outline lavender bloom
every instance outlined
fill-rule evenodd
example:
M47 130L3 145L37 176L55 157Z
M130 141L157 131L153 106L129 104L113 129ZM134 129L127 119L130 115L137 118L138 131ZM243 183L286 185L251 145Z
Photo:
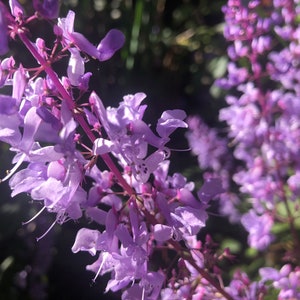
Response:
M299 138L300 128L297 99L300 93L298 75L299 71L298 54L298 44L295 40L299 30L295 25L298 7L295 1L274 1L269 4L270 13L261 9L263 4L252 0L247 4L237 0L228 2L224 9L226 23L224 35L226 39L233 42L228 51L231 61L228 66L228 77L217 81L221 86L235 91L234 95L228 95L226 99L228 106L220 111L219 120L228 122L229 134L234 146L234 157L245 163L245 167L236 170L233 178L253 209L242 217L242 223L249 233L249 245L260 250L266 249L273 239L270 232L275 219L280 216L280 212L275 212L279 204L294 201L297 197L298 190L293 183L299 168ZM284 39L287 46L275 48L279 39ZM249 67L245 70L245 60ZM271 32L270 28L274 28L275 33ZM292 188L287 191L288 185Z
M238 270L234 273L233 278L228 287L226 287L226 290L232 295L233 299L239 300L243 300L262 299L266 294L267 290L263 282L251 282L251 281L246 273L242 272Z
M253 210L250 210L248 213L242 216L241 222L245 228L249 233L248 240L248 242L250 246L259 250L264 250L271 242L274 238L274 236L270 234L270 230L271 230L273 224L273 220L272 217L267 215L257 216Z
M193 154L198 157L199 166L203 169L210 169L217 171L221 170L222 164L221 160L227 153L227 141L222 139L218 138L216 130L210 129L199 117L193 116L195 117L189 117L187 121L189 125L189 130L186 135Z
M165 278L163 274L159 272L148 272L143 278L140 283L141 284L135 284L133 285L122 294L122 300L137 300L142 299L153 300L158 299Z
M259 272L262 278L262 282L271 281L274 288L279 291L278 299L282 300L293 299L298 299L300 296L299 288L300 282L300 271L298 266L293 270L291 265L286 264L279 271L273 268L269 267L261 268Z
M125 39L124 35L119 31L115 29L109 31L106 36L102 39L97 47L92 44L81 34L77 32L74 32L73 25L74 27L75 14L73 11L69 11L67 17L58 20L58 27L55 28L55 32L57 35L62 36L62 41L65 46L76 46L80 50L94 58L104 61L110 59L114 54L117 51L124 45Z
M43 18L50 19L55 19L58 17L59 13L59 8L60 4L58 0L34 0L33 3L34 8Z
M236 206L240 203L239 198L230 192L230 174L233 163L233 159L228 151L228 143L227 139L219 137L217 130L208 127L201 118L194 116L188 118L187 122L189 125L189 129L186 136L192 151L193 155L197 156L199 167L206 172L205 176L207 176L209 181L211 177L220 178L222 182L219 186L223 186L223 191L219 190L216 192L220 194L219 200L221 204L220 207L220 212L224 215L229 216L232 222L236 222L240 220L240 214L235 206ZM215 189L214 186L210 186L207 190L210 194ZM200 195L198 191L198 197L204 201L205 201L205 195ZM212 183L216 180L212 178Z
M8 81L11 80L11 77L14 72L14 68L15 62L13 58L14 57L10 57L2 60L0 66L0 87L2 87L6 84L8 84Z
M138 181L146 182L153 171L156 170L159 164L168 157L169 150L164 146L169 140L169 136L177 127L186 127L187 125L183 120L186 115L182 110L168 111L164 112L158 121L156 130L161 137L156 136L151 130L148 125L141 120L143 116L146 106L140 104L147 95L141 93L125 96L123 102L121 102L118 108L108 108L105 110L102 102L96 94L92 93L90 97L90 102L92 103L95 113L110 139L109 141L102 138L97 139L94 144L94 154L103 154L111 151L119 160L123 167L127 166L131 167L133 173ZM159 149L147 157L148 144Z
M67 70L68 78L73 86L79 86L80 82L80 80L84 74L84 64L85 66L84 60L81 56L79 51L75 48L70 48L69 50L71 54L70 56L69 63Z

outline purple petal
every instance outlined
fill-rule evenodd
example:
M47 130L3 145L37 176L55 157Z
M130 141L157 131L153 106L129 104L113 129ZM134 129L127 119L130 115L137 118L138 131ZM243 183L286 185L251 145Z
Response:
M124 224L119 224L115 232L115 234L119 239L121 243L122 243L125 248L129 246L132 242L133 244L133 240L127 229Z
M92 75L92 73L90 72L88 72L86 73L79 78L78 87L81 91L85 91L84 92L88 90L89 86L89 80Z
M36 112L36 107L32 107L27 113L24 119L24 128L23 137L21 142L21 146L20 146L25 152L30 150L35 140L35 135L40 125L42 120L41 119Z
M98 52L98 57L97 57L100 61L104 61L109 59L113 56L115 52L121 48L124 44L125 42L125 38L124 34L120 31L115 29L111 29L101 41L98 46L97 48Z
M100 121L102 126L103 126L107 134L110 135L110 126L109 124L106 110L102 101L94 91L93 91L90 96L89 98L89 102L94 112Z
M46 147L36 149L30 151L30 160L34 162L46 162L55 161L61 159L61 158L63 154L56 151L56 147L54 146L44 146Z
M179 221L188 232L191 235L196 235L202 227L204 227L208 216L205 210L199 209L195 209L191 207L179 207L175 209L175 213L171 213L171 215L175 220Z
M95 255L97 251L96 247L98 238L99 238L100 234L100 232L96 230L86 229L88 228L81 228L77 233L75 241L73 246L72 247L72 253L76 253L80 251L88 251L91 255Z
M223 193L224 191L223 186L222 188L222 183L220 178L210 178L208 179L207 179L200 189L197 194L199 198L202 202L207 203L214 197L219 194Z
M7 31L7 26L5 16L6 13L6 9L2 3L0 3L0 55L3 55L7 53L8 52L8 48Z
M96 207L88 207L85 211L87 217L94 221L98 223L98 224L105 225L106 218L107 216L107 212Z
M20 102L24 92L26 84L27 84L25 72L24 68L21 65L15 73L14 72L13 81L13 88L12 97L16 99L17 99L18 103Z
M63 180L65 177L66 173L66 169L61 161L52 161L54 162L50 162L47 169L47 176L50 177L56 178L58 180Z
M74 44L76 46L82 51L91 56L91 57L98 58L99 54L96 47L92 44L81 34L76 32L73 32L69 34L72 39L72 41Z
M173 232L172 228L169 226L161 224L156 224L153 229L154 240L161 241L161 242L166 241L172 238Z
M280 277L279 273L276 269L269 267L263 267L265 268L260 268L259 273L262 278L263 281L269 281L267 280L275 281L279 279Z
M93 153L96 155L101 155L107 153L111 151L111 147L113 146L113 142L112 142L109 140L101 138L99 138L94 141Z
M181 188L178 192L178 197L180 202L186 205L191 207L200 209L202 205L201 202L196 199L190 191L186 188Z
M47 19L55 19L58 17L59 13L59 11L60 1L56 0L42 0L44 1L37 0L33 0L33 5L35 10L43 17Z
M40 106L42 107L37 108L37 115L45 122L51 124L51 127L55 130L57 131L61 129L62 128L62 124L60 123L59 119L58 119L50 112L49 111L45 106Z
M9 0L9 3L12 15L16 17L20 16L18 15L23 15L23 9L21 5L20 5L18 1L14 0Z
M41 184L45 181L44 171L45 167L44 165L36 164L31 164L28 168L21 170L15 174L13 176L10 180L9 183L10 187L12 190L12 194L11 196L13 197L18 194L24 192L29 192L34 188ZM31 167L34 165L33 169Z
M187 128L189 126L182 120L186 118L186 114L183 110L175 109L173 110L168 110L164 112L163 113L160 119L158 120L156 130L159 135L164 138L169 137L171 133L175 131L179 127L183 128Z
M17 112L16 99L12 97L5 95L0 95L0 115L11 115L16 113Z
M163 140L155 135L147 124L141 120L136 120L131 123L131 129L133 134L136 134L142 136L144 140L150 144L151 145L158 148L162 146L163 144Z

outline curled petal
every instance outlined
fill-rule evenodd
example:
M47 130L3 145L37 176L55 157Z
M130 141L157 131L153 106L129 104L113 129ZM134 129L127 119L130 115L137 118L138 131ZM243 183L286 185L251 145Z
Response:
M23 15L23 9L21 5L20 5L18 1L14 0L9 0L9 3L12 15L15 17L17 17L21 15Z
M135 134L142 136L144 140L155 147L160 148L163 144L163 140L155 135L147 124L141 120L134 120L136 121L132 122L131 127L132 133Z
M58 28L55 27L54 29L56 34L61 34L61 29L63 32L65 36L66 34L66 36L74 31L73 29L74 25L75 16L75 12L69 10L67 15L66 18L59 18L58 21Z
M124 34L120 31L115 29L111 29L101 41L98 46L97 48L98 52L98 57L97 57L100 61L104 61L110 59L114 54L117 51L123 46L125 42L125 38Z
M89 80L92 75L92 73L90 72L88 72L86 73L79 78L79 82L78 87L81 91L87 91L89 87Z
M76 32L72 32L71 34L70 32L70 36L72 40L72 41L76 47L80 50L91 56L91 57L98 58L98 52L96 47L91 43L81 34Z
M78 231L73 247L72 245L72 253L76 253L80 251L88 251L91 255L95 255L97 250L96 245L97 247L97 241L100 235L100 232L96 230L92 230L85 228L83 228Z
M173 110L168 110L164 112L163 113L161 117L158 121L156 129L159 135L164 138L169 137L171 133L175 131L178 128L186 128L188 127L187 123L182 120L186 118L186 114L183 110L175 109Z

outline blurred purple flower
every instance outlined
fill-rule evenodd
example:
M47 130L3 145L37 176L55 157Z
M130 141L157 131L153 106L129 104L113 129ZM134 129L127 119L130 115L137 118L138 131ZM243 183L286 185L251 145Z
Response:
M300 269L298 266L293 270L291 265L287 264L282 267L279 271L273 268L269 267L260 268L259 273L262 279L262 282L266 282L270 281L273 287L279 291L278 298L279 300L298 299L300 298L299 285L300 287Z
M260 250L265 250L270 244L273 241L274 237L270 232L273 224L273 220L271 216L266 214L259 216L253 211L255 210L251 210L242 216L241 222L245 228L249 232L248 241L249 245L254 248Z
M58 0L33 0L33 5L35 10L43 17L47 19L55 19L58 17L59 13L60 1Z

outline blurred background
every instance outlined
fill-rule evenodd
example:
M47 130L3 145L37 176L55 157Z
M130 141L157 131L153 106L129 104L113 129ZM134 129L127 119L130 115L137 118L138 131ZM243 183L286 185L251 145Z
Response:
M177 108L184 109L188 115L200 115L208 125L221 128L222 124L218 124L218 110L225 105L222 92L213 85L215 79L226 73L226 44L222 36L223 18L221 7L225 4L225 0L110 0L70 0L62 2L60 15L64 18L70 9L76 12L75 30L85 35L93 43L97 45L109 29L115 28L123 31L126 37L126 43L123 49L107 62L90 61L86 66L86 70L93 73L90 87L97 92L106 106L113 106L122 101L123 95L139 92L144 92L148 95L145 104L149 105L146 114L146 122L154 123L164 110ZM54 216L44 214L25 226L21 223L30 219L40 208L31 202L30 198L24 195L11 199L7 181L0 185L1 198L0 205L0 299L105 299L121 299L119 294L108 294L102 295L108 278L102 277L92 284L93 274L85 270L85 266L93 262L95 258L86 253L73 254L71 250L76 234L81 224L67 223L62 226L56 226L41 240L37 243L36 238L44 233L54 220ZM171 172L182 172L197 183L201 183L201 171L197 166L197 160L187 152L175 152L171 155ZM5 171L11 168L11 154L7 145L0 144L1 177L5 176ZM53 37L50 26L46 23L29 29L33 40L40 35L47 36L50 47ZM32 64L33 60L22 47L11 43L12 54L26 66ZM171 148L184 149L188 147L183 131L174 136ZM220 218L209 222L209 229L213 234L217 227L220 236L227 229L219 226ZM25 8L29 15L32 11L31 1L19 1ZM66 60L54 67L65 72Z

